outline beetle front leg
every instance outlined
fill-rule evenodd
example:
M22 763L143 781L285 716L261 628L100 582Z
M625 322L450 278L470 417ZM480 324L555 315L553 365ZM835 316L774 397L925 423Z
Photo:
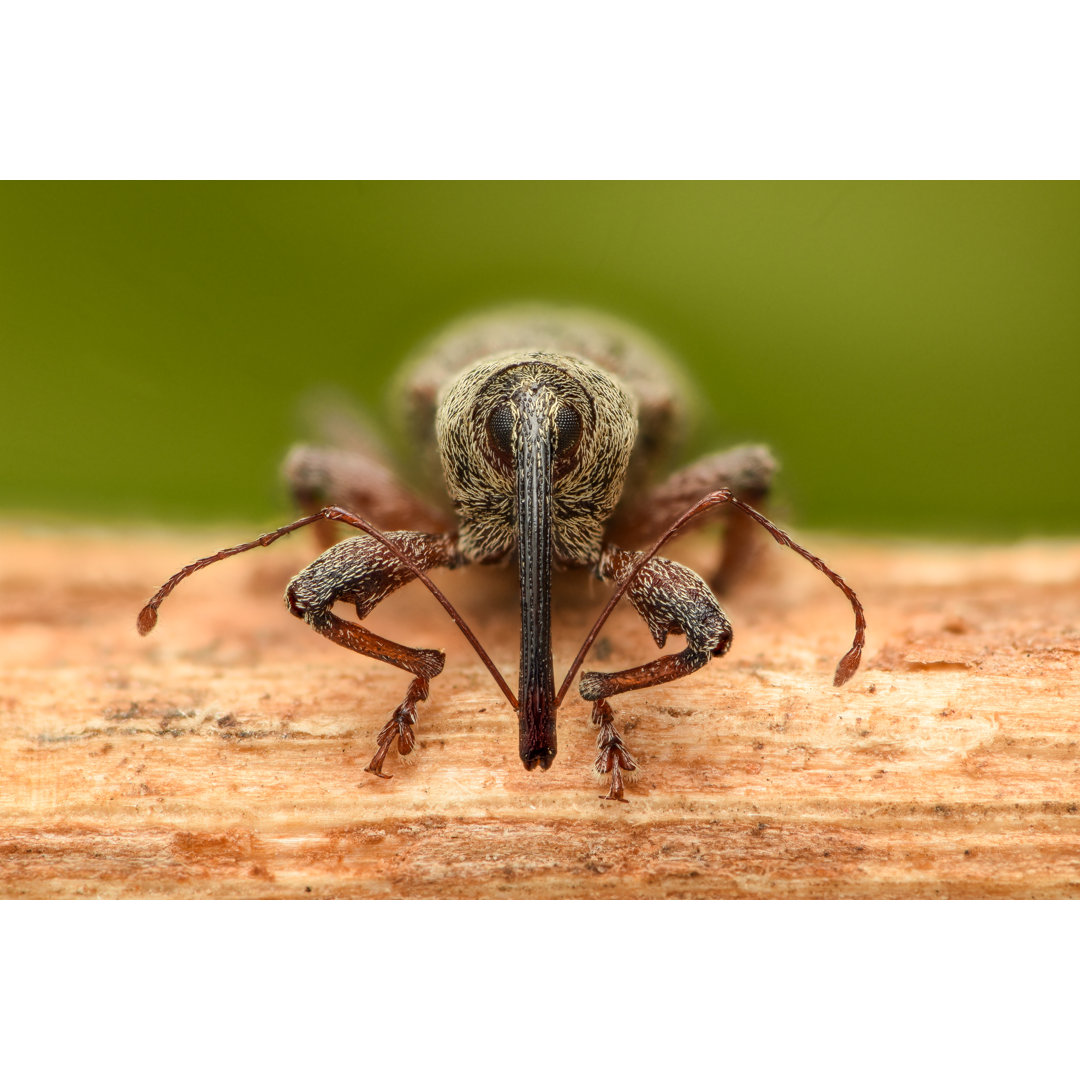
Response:
M628 598L647 624L658 646L663 647L669 633L686 634L686 649L634 668L612 673L583 672L578 687L583 698L594 702L593 722L599 726L597 771L612 774L608 799L623 799L623 774L637 768L613 726L613 714L605 699L617 694L665 683L689 674L729 649L732 638L731 625L702 577L678 563L658 557L649 561L629 588ZM617 583L630 573L640 555L608 545L603 550L596 571L603 580Z
M417 703L427 699L430 681L442 671L445 659L442 651L408 647L378 636L360 625L334 615L331 608L338 601L354 604L359 618L364 619L383 599L415 577L382 543L368 536L344 540L327 550L289 583L285 597L290 612L339 645L402 669L415 676L404 699L377 737L378 748L366 771L387 778L382 769L387 753L396 740L399 754L406 755L414 748ZM453 536L410 532L393 532L386 534L423 570L460 565L461 559Z
M415 744L414 728L416 720L416 703L427 699L430 682L428 678L418 676L410 686L405 699L397 708L391 718L380 731L377 740L378 749L365 770L383 778L391 778L390 774L382 773L382 767L388 752L396 738L399 755L406 756L411 752Z
M611 773L609 794L603 798L616 801L624 801L624 778L631 781L638 765L626 748L621 737L614 728L614 715L605 698L593 701L592 723L597 726L597 741L598 753L593 768L600 777Z

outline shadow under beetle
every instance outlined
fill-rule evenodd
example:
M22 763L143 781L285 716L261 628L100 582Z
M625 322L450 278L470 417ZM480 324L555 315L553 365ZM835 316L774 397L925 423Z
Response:
M366 770L380 776L393 743L403 756L413 749L416 708L445 664L443 652L392 642L332 613L336 602L352 603L361 621L393 591L417 577L435 595L484 662L519 717L519 753L526 770L549 768L557 753L557 709L605 620L624 592L662 649L669 634L685 635L686 648L624 672L583 672L578 686L598 730L596 771L610 776L609 799L623 799L624 780L638 768L614 726L609 698L683 677L730 649L732 628L709 586L697 573L655 554L663 544L712 507L728 507L723 559L716 580L728 582L745 560L754 521L825 573L847 596L855 613L856 638L836 669L835 686L844 683L858 667L865 638L865 617L859 600L842 579L755 510L769 491L775 464L765 447L745 446L708 456L655 483L653 473L685 425L686 403L674 368L654 341L619 321L590 311L533 306L490 311L455 324L427 345L407 368L395 394L411 443L440 466L457 524L397 479L376 450L296 447L285 461L286 478L306 516L271 533L189 564L166 582L139 614L138 629L146 635L157 621L157 607L181 580L203 567L314 524L328 542L335 521L366 533L332 545L288 583L285 599L290 612L341 646L401 668L414 676L404 699L377 737L378 749ZM507 562L515 556L519 571L521 628L519 682L516 696L461 617L426 574L431 568ZM550 589L552 568L584 567L616 588L556 693L552 663ZM645 553L618 545L640 543L660 535Z

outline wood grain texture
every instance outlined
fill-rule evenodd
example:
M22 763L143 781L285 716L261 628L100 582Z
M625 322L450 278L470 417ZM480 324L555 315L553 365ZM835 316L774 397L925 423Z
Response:
M156 632L140 640L133 624L140 605L182 562L250 537L240 533L62 532L9 527L0 534L0 597L0 895L7 897L1080 897L1080 543L984 548L865 543L800 536L859 589L871 628L863 668L847 687L831 687L832 668L851 640L851 616L843 597L791 553L771 549L751 578L723 601L736 631L731 654L680 682L614 700L617 725L643 768L626 805L603 801L589 770L595 752L586 703L571 697L560 714L559 755L549 773L525 773L517 758L516 718L432 598L412 584L369 618L371 629L411 645L446 648L449 663L421 708L417 751L405 762L390 755L388 782L364 773L378 731L404 692L408 676L337 648L288 615L279 599L287 579L313 555L303 537L223 563L188 581L164 604ZM517 653L515 581L499 571L471 569L437 575L512 682ZM603 585L578 575L558 582L555 599L556 674L565 668L606 594ZM587 667L618 668L657 655L642 623L626 608L613 618ZM708 568L709 547L690 544L672 555Z

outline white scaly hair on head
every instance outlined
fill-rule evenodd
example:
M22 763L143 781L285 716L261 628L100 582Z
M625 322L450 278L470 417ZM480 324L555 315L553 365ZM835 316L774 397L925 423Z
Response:
M445 391L438 405L436 432L446 485L460 521L460 547L469 561L484 561L509 555L515 543L514 478L491 451L488 425L492 412L520 387L537 387L550 393L552 426L559 404L570 405L582 419L582 436L565 470L556 473L553 494L553 539L555 558L569 565L593 565L599 557L604 524L617 506L637 433L637 407L633 396L615 376L579 357L538 352L515 352L479 361L462 373Z

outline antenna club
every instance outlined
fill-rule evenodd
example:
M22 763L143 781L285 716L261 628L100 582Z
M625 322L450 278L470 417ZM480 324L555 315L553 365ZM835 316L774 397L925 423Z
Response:
M146 636L156 625L158 618L157 610L153 605L148 604L140 610L137 620L137 627L138 631L141 636Z
M837 666L833 682L834 687L839 687L848 681L857 670L861 661L862 646L860 644L852 647L841 659Z

